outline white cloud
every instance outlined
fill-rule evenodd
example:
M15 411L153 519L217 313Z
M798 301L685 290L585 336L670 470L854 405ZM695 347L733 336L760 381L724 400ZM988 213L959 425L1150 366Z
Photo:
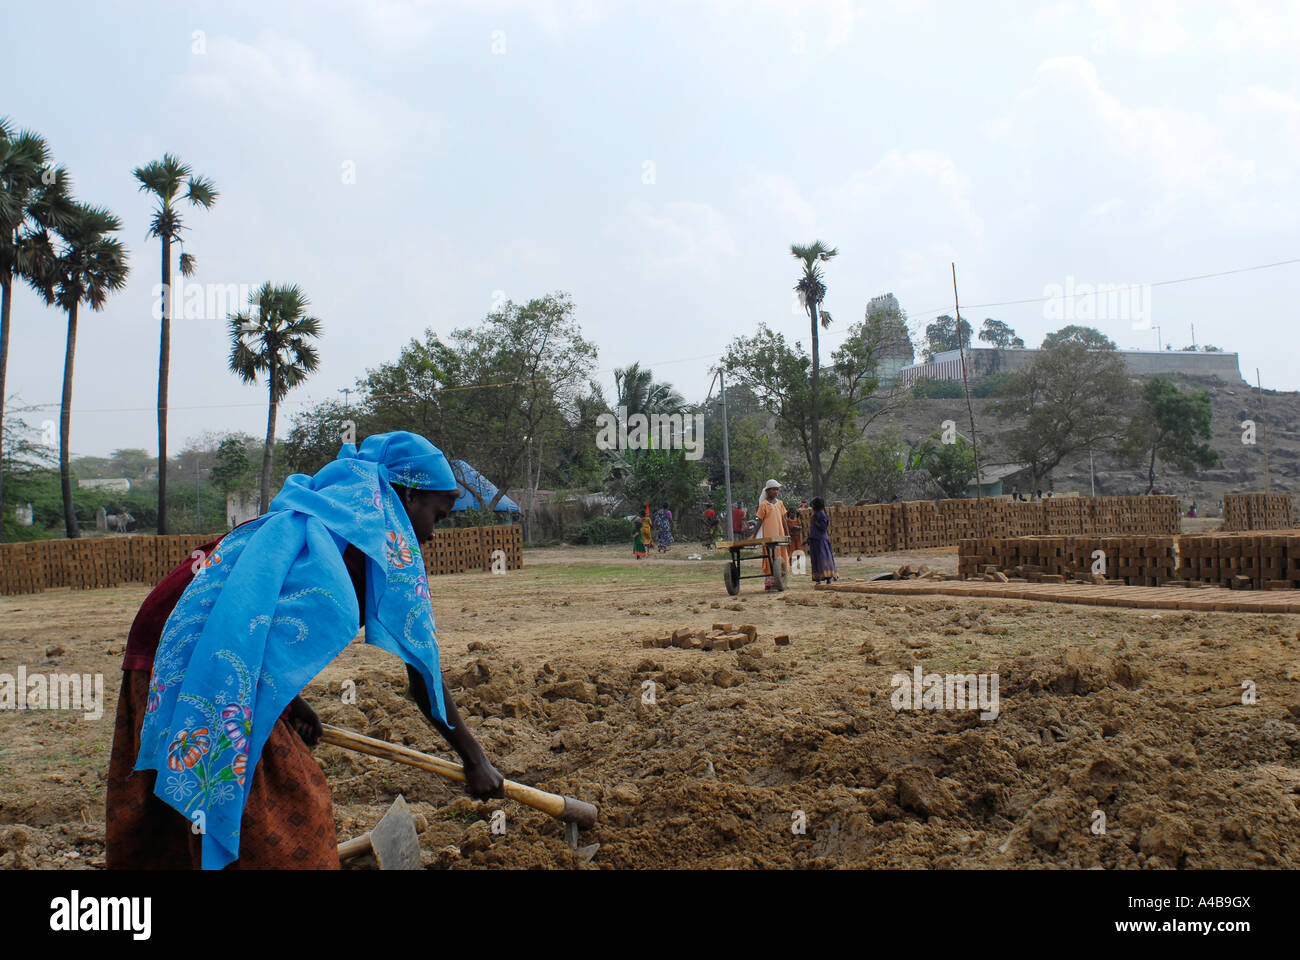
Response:
M285 144L294 144L293 155L300 156L303 139L336 152L339 161L377 159L387 162L396 156L426 156L438 146L440 120L432 113L415 109L361 78L330 68L300 41L265 32L252 44L224 35L209 38L207 53L190 57L190 70L179 78L178 88L186 104L199 103L204 110L214 110L213 122L231 126L231 135L260 146L262 153Z
M626 208L633 240L645 262L660 267L693 267L711 271L718 266L721 258L735 256L736 248L726 217L709 204L671 200L657 208L647 201L630 201Z
M1019 160L1044 174L1035 187L1042 188L1056 170L1081 172L1082 162L1091 182L1112 194L1125 181L1135 181L1135 191L1148 199L1137 211L1150 222L1164 222L1195 209L1202 221L1220 220L1238 228L1277 224L1279 215L1292 222L1295 216L1261 199L1253 188L1274 149L1280 148L1293 156L1295 121L1300 108L1292 98L1265 87L1248 87L1235 97L1223 99L1207 112L1194 112L1161 105L1130 105L1103 88L1095 64L1077 55L1046 60L1039 65L1035 84L1018 95L1008 112L984 125L988 138L1016 152ZM1268 130L1267 121L1292 129L1290 144L1276 143L1271 149L1261 142L1260 131ZM1278 174L1277 185L1293 193L1296 182L1288 164L1285 174ZM1093 213L1099 200L1081 196ZM1277 132L1266 132L1262 140L1278 139Z
M1210 0L1093 0L1092 7L1104 48L1153 58L1197 55L1232 56L1295 57L1296 38L1300 35L1300 6L1290 0L1235 0L1227 4Z

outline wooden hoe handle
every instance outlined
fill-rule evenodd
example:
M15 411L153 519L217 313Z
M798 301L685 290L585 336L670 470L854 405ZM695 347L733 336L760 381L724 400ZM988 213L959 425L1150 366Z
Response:
M402 746L371 738L331 724L323 724L322 742L343 748L413 766L439 775L455 782L465 782L466 776L460 764ZM595 805L573 798L547 792L509 780L504 780L504 795L508 798L553 816L563 821L576 823L582 829L590 828L597 821L598 809Z

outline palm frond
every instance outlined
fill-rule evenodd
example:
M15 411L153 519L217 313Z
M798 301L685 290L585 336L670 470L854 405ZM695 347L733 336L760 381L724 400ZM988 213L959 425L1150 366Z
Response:
M182 276L189 277L193 275L195 270L197 261L191 254L182 252L179 258L179 266Z
M189 177L186 198L190 203L209 209L219 195L215 188L213 181L209 178L203 177Z

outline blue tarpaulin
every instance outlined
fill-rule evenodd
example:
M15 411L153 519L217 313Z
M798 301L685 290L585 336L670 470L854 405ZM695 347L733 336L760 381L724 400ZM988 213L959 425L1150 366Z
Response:
M499 489L464 460L451 460L450 464L461 492L452 510L459 511L471 509L486 509ZM503 495L494 509L498 512L520 512L520 508L512 499Z

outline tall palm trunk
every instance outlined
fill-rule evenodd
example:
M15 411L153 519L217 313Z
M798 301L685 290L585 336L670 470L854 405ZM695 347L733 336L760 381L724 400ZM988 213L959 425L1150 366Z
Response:
M822 477L820 455L819 400L819 326L817 306L815 302L809 304L812 326L811 340L812 344L812 370L811 385L812 389L811 462L813 497L822 496Z
M261 476L260 513L265 514L269 508L271 471L276 417L278 404L275 398L275 389L277 373L275 355L273 354L270 361L269 380L269 404L267 430L264 451L264 458Z
M3 439L4 406L6 385L7 355L9 344L11 302L13 277L12 273L8 273L0 279L0 543L4 538L3 513L4 509L3 486L4 474Z
M68 310L68 323L60 417L60 471L66 533L68 538L78 538L79 534L73 499L69 452L72 387L78 305L75 301Z
M167 464L167 419L169 371L170 325L169 307L171 299L170 282L170 238L164 234L161 245L162 249L161 273L162 277L162 302L157 410L158 438L158 507L157 534L164 535L168 534L166 484Z

